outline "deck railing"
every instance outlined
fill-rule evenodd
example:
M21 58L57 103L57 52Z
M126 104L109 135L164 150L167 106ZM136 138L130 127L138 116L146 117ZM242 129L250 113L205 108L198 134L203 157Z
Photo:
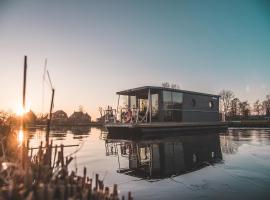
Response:
M119 121L122 123L147 123L148 121L148 112L146 111L142 111L138 108L121 108L120 111Z
M108 108L104 110L105 122L106 123L116 123L117 121L117 110L115 109L110 108L112 107L108 107Z
M108 107L108 108L104 110L105 123L146 123L147 123L149 118L148 114L149 115L147 111L142 111L138 108L121 108L117 110L118 109L113 109L110 107Z

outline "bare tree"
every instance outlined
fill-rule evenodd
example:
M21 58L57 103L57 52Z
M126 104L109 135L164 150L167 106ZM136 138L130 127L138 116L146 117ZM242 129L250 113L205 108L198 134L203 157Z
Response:
M78 110L80 112L84 112L84 109L82 105L79 105Z
M231 101L230 116L234 117L238 115L239 115L240 111L239 105L240 101L238 98L235 98L231 100Z
M162 87L166 88L170 88L170 83L168 82L163 82L162 85Z
M103 115L103 108L101 107L99 107L100 116L102 117Z
M180 89L179 85L177 84L172 83L171 86L172 89Z
M162 87L166 88L179 89L180 89L180 86L178 84L172 83L171 84L168 82L163 82L162 85Z
M221 108L222 112L226 115L224 116L228 116L228 115L230 109L231 101L234 97L234 93L230 90L223 90L218 94L222 97L220 97L221 104Z
M248 102L246 101L242 101L244 102L240 102L239 106L240 104L240 111L241 115L245 117L249 116L250 112L250 107Z
M262 103L258 100L253 104L253 110L257 115L261 115L263 111L263 107Z
M263 109L266 116L270 116L270 94L266 96L266 100L263 101L262 106L263 104Z

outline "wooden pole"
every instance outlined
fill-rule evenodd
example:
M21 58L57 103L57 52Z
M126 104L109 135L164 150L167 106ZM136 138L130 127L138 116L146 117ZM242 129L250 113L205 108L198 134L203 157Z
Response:
M55 91L53 87L52 91L52 95L51 100L50 110L49 117L47 121L47 126L46 139L46 143L49 144L49 138L50 128L52 115L52 111L54 102L54 97Z
M24 67L23 82L23 95L22 104L23 108L22 119L21 124L22 122L22 127L24 130L25 126L24 115L25 110L25 106L26 90L26 86L27 70L27 56L24 56Z
M27 56L24 56L24 68L23 83L23 108L25 108L25 102L26 88L26 84L27 70Z
M23 90L22 107L22 111L21 122L21 126L22 130L21 131L23 132L25 128L25 122L24 118L25 106L26 88L26 84L27 72L27 56L24 56L24 64L23 81ZM23 135L24 139L23 137L21 152L21 160L22 168L25 169L25 143L24 145L25 139L25 135Z

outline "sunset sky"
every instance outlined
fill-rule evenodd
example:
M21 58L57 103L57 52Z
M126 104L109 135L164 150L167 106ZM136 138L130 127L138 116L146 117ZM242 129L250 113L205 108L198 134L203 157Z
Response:
M49 88L46 84L45 99L45 108L42 107L42 77L45 57L48 59L48 67L56 90L55 103L55 110L62 109L70 114L81 105L94 119L99 116L98 106L116 105L117 100L116 91L146 85L160 86L165 81L179 84L182 89L218 94L221 89L231 89L242 100L247 100L252 103L257 99L263 99L270 91L270 3L266 0L248 1L250 0L224 1L209 0L167 1L147 0L137 1L100 1L40 1L20 0L16 1L0 0L0 110L7 110L16 112L22 100L23 62L24 55L28 55L27 103L35 112L48 111L50 94Z

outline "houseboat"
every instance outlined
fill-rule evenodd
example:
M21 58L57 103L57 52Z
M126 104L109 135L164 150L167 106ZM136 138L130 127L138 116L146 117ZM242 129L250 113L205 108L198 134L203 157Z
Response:
M143 86L145 87L140 87L117 92L118 98L117 108L113 110L110 106L105 112L105 126L109 133L121 134L125 133L136 134L154 132L179 132L179 130L196 130L209 129L222 130L227 129L227 125L223 122L220 121L219 108L219 97L221 96L197 92L183 90L170 88L149 86ZM124 105L119 104L121 99L122 101Z

